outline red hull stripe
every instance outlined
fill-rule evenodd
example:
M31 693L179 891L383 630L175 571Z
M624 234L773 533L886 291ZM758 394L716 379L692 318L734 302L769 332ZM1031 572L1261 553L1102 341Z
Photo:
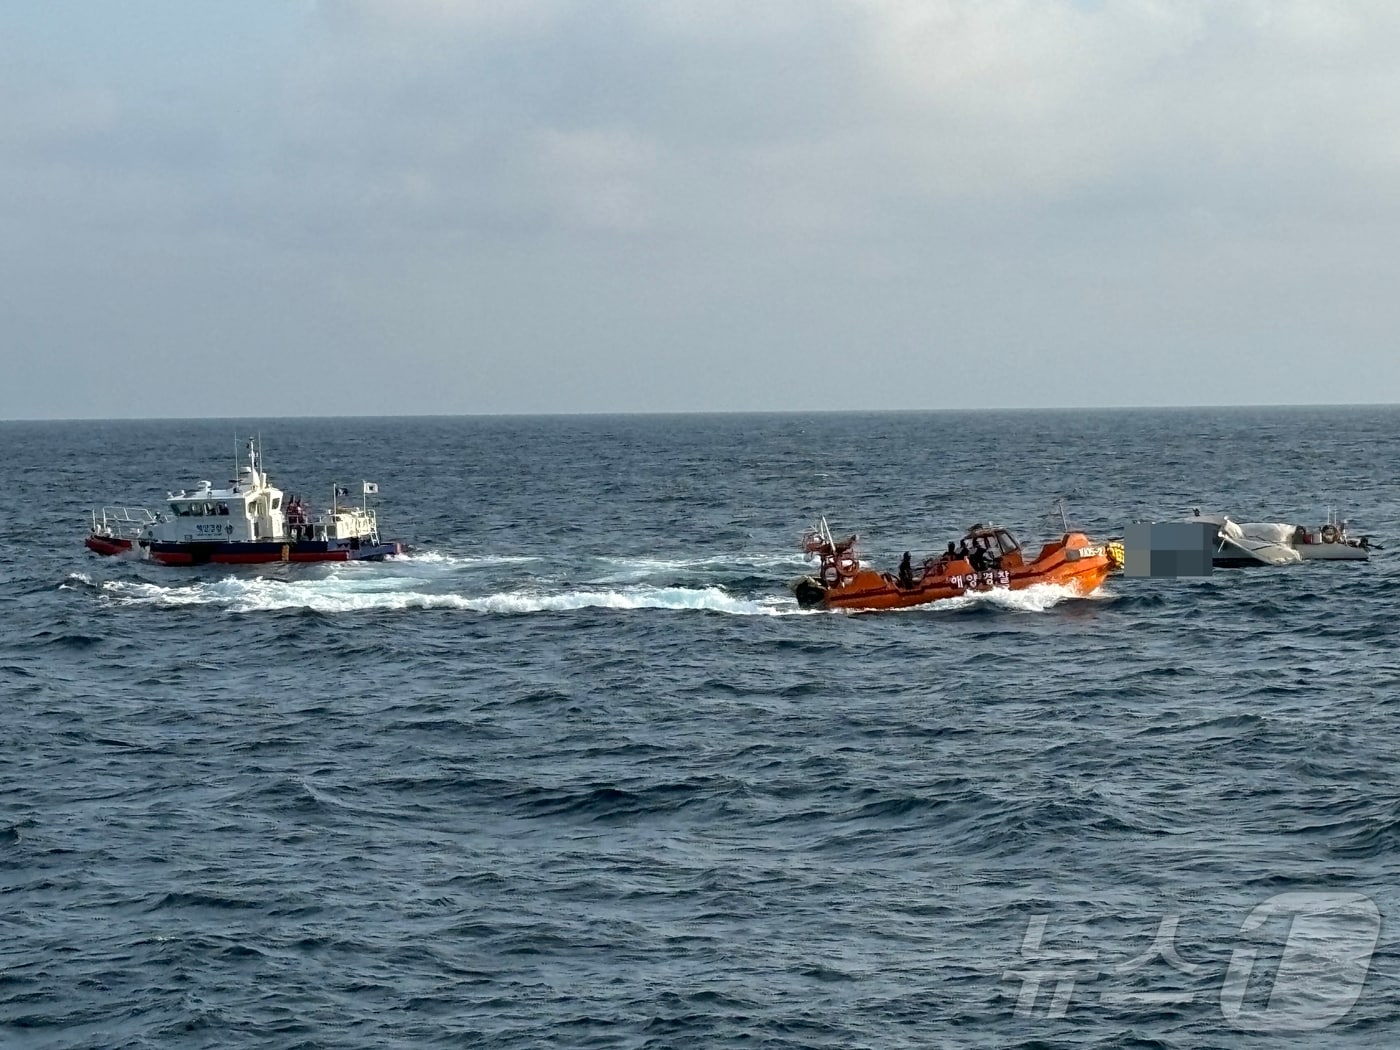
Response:
M358 548L301 544L257 543L189 544L153 543L150 548L151 560L168 565L225 564L241 565L292 562L344 562L354 560L381 559L386 556L401 553L402 546L394 541L377 545L364 545Z
M263 553L214 553L207 560L206 564L263 564L280 563L284 560L280 554L271 555ZM290 553L286 561L297 562L350 561L349 552L341 551L308 553ZM186 552L152 551L152 559L166 565L190 565L195 563L193 556Z

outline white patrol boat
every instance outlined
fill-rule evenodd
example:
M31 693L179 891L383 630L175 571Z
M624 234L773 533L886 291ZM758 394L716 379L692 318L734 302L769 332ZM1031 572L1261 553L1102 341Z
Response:
M376 560L402 552L402 544L380 539L375 511L368 506L368 496L379 491L375 483L363 482L362 506L342 505L341 498L349 496L349 489L335 486L331 509L316 514L302 500L271 485L261 468L258 446L249 441L247 462L225 488L216 488L206 479L194 490L167 494L168 511L157 516L144 508L106 507L92 513L91 530L85 545L97 554L114 555L133 552L167 565L234 564L323 561Z

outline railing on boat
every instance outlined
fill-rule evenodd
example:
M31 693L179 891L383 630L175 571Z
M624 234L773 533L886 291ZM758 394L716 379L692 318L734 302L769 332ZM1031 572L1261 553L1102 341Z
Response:
M155 523L157 519L148 509L141 507L105 506L99 511L95 510L91 512L93 534L115 536L123 538L132 537L148 526Z

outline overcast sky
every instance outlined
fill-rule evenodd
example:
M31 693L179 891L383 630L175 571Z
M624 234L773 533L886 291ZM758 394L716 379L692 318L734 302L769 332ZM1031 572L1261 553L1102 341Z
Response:
M335 3L11 0L0 12L0 418L902 408L1369 402L1400 401L1400 5L1390 0L390 0Z

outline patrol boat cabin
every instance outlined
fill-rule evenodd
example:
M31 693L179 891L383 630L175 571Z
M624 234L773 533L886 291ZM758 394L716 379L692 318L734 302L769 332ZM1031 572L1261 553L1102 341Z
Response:
M289 496L271 484L261 465L257 444L250 441L246 461L224 488L215 488L209 480L201 481L196 489L167 493L167 513L159 515L126 508L104 509L100 521L95 514L87 546L100 554L116 554L135 549L158 562L174 565L221 563L237 564L301 561L335 561L377 559L402 552L400 543L381 541L375 511L368 506L368 493L377 492L377 484L363 483L364 497L360 506L348 505L349 490L336 486L330 510L317 514L297 496Z

